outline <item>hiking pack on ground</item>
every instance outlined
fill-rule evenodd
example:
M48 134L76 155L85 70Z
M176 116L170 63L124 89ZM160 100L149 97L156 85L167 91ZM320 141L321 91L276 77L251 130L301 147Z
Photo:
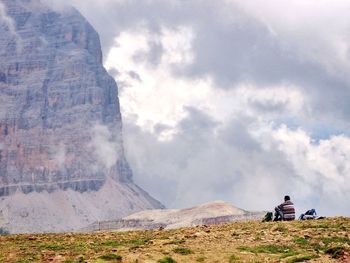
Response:
M262 221L263 222L268 222L272 221L273 217L273 213L271 212L267 212Z
M317 218L317 214L315 209L312 209L308 210L304 213L300 215L299 220L304 220L315 219Z

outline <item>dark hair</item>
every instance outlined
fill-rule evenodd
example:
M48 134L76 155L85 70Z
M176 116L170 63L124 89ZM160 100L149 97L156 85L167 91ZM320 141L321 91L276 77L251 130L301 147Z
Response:
M290 200L290 196L286 195L284 198L285 202L286 201Z

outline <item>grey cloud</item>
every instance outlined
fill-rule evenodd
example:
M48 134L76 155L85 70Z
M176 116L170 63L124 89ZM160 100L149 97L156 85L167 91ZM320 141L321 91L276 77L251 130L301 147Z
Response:
M339 129L349 129L348 125L343 122L350 117L350 111L348 104L350 96L348 86L350 82L348 76L338 77L331 74L321 65L317 63L299 55L297 50L285 44L285 39L278 35L272 33L268 26L244 11L236 3L205 1L156 1L112 1L102 2L73 0L68 2L74 4L92 23L101 35L105 57L110 47L114 45L114 40L121 32L136 28L141 24L147 27L151 34L156 36L160 34L162 26L173 28L184 25L191 26L194 30L195 36L193 46L195 60L191 66L179 65L174 68L174 73L179 77L198 78L210 76L215 80L216 86L225 88L234 87L236 83L249 82L264 86L288 83L300 86L309 98L312 110L305 123L309 123L315 115L320 116L318 122L327 122L331 125L343 126ZM163 52L163 47L156 41L151 41L149 52L136 55L136 59L147 62L151 65L157 65ZM336 124L328 115L329 111L337 119L343 120Z
M250 106L259 112L277 112L281 113L286 111L286 103L284 102L275 102L271 100L266 100L268 101L252 101L250 102Z
M118 79L118 77L120 74L120 73L117 69L113 68L109 69L108 73L115 78Z
M154 41L149 41L148 46L149 48L150 49L145 52L143 51L135 54L134 56L134 60L137 62L145 62L151 65L156 66L160 63L163 53L163 48L162 44L157 41L153 40Z
M172 129L172 127L168 125L160 123L159 123L155 125L154 129L154 133L159 136L164 132L169 131L173 130Z
M132 85L130 82L131 81L125 80L123 81L119 80L118 83L118 87L119 91L123 91L125 88L129 88L133 86ZM119 79L122 74L115 68L112 68L108 70L108 74L112 76L113 78L118 79ZM142 82L141 78L138 73L134 71L130 71L129 73L128 71L128 76L131 78L140 82Z
M172 28L187 25L193 28L195 34L193 43L194 63L190 65L176 65L173 74L180 78L199 78L210 76L215 80L214 86L226 89L234 88L238 82L246 82L265 87L282 84L294 84L302 90L309 104L309 108L303 116L287 116L299 125L310 131L322 125L345 132L349 130L350 104L349 76L337 76L328 72L322 65L305 57L301 57L293 47L287 46L281 36L273 34L265 24L240 9L237 5L214 1L136 1L82 1L74 0L69 2L73 3L93 24L101 36L105 56L114 44L114 40L121 32L137 28L141 24L147 27L151 34L160 35L162 26ZM145 132L132 123L132 119L125 119L125 132L128 157L135 172L135 177L139 184L144 186L156 197L172 207L196 204L217 199L224 199L247 209L270 209L286 193L290 193L302 209L311 208L316 203L324 211L342 212L346 210L344 204L337 204L338 197L325 195L321 185L309 185L296 172L287 157L275 146L269 151L261 147L263 142L253 138L248 131L254 121L244 116L234 116L229 123L218 123L199 109L188 107L188 116L177 125L178 134L170 141L158 141L156 136L170 127L159 124L156 128L156 134ZM164 50L162 46L155 40L150 42L150 52L135 55L140 62L156 66ZM283 113L284 105L269 102L265 104L256 103L252 105L258 112L279 111ZM314 192L307 201L297 194L302 190ZM280 116L281 122L287 123L284 116Z
M197 137L199 135L203 135L200 137L202 137L206 136L208 132L212 134L216 127L219 123L212 118L207 114L205 112L201 111L194 107L188 107L190 106L186 107L185 108L186 112L188 113L189 117L184 119L178 124L180 131L180 132L183 136L190 135L192 136L192 134L195 133Z
M131 72L128 72L128 74L131 78L140 82L142 82L142 80L140 76L137 72L133 71L129 71Z
M84 13L98 30L104 45L104 53L107 54L110 47L114 45L114 39L121 32L133 29L142 24L146 26L152 34L157 35L161 34L161 26L173 28L177 26L187 25L193 27L196 35L194 45L196 59L194 65L182 72L191 76L196 75L210 74L225 86L232 85L232 81L238 82L246 79L255 81L278 82L285 80L299 78L306 73L310 73L311 64L301 60L293 50L288 50L280 43L280 39L272 34L266 26L245 12L233 3L205 1L138 1L132 0L130 1L109 1L108 6L100 3L93 3L77 1L73 1L80 11ZM143 57L155 63L162 52L162 46L153 40L150 44L150 53ZM229 16L221 14L225 10L230 10Z
M252 120L243 116L238 120L234 119L219 128L208 115L196 109L191 109L187 118L180 123L178 133L172 141L159 142L154 134L144 132L132 123L126 121L125 126L126 145L128 150L128 158L134 170L135 180L142 185L153 195L160 199L169 207L181 207L195 205L214 200L223 199L246 209L264 210L271 210L281 199L286 194L290 194L296 203L299 213L314 206L321 214L328 214L347 213L345 202L334 205L339 198L346 198L348 194L342 193L338 196L331 195L324 190L328 184L324 179L306 182L303 176L297 173L285 154L279 150L278 145L274 145L268 150L261 147L262 142L252 137L248 131Z
M240 116L236 116L231 122L227 124L225 129L221 130L219 135L221 140L230 146L240 151L245 152L261 152L262 150L260 144L249 135L247 128L254 120L248 117Z
M191 109L189 116L179 124L179 134L171 141L159 142L154 135L140 131L133 123L125 123L125 139L128 151L128 157L134 170L135 180L171 207L180 207L199 204L205 202L220 199L227 200L239 206L249 209L269 209L286 192L292 192L290 183L285 184L293 170L278 152L262 152L258 143L245 132L244 124L239 124L235 121L226 128L220 131L219 137L214 135L215 125L211 118L197 110ZM266 184L256 189L256 169L259 170L259 181L266 180ZM230 137L230 130L237 130ZM251 144L250 148L244 146L247 142ZM142 141L139 145L135 140ZM148 169L144 169L147 165Z

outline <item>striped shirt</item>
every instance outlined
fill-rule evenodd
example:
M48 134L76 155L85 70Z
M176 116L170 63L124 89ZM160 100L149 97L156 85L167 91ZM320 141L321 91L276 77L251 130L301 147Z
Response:
M281 210L283 214L283 220L289 221L291 220L295 220L295 211L294 204L289 200L285 201L285 202L278 206Z

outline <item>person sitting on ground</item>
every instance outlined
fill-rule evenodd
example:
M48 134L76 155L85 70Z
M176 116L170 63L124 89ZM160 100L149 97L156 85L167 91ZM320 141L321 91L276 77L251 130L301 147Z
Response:
M284 203L281 204L275 208L275 216L274 221L288 221L295 220L295 211L294 204L291 202L290 197L291 196L286 195L284 198Z

